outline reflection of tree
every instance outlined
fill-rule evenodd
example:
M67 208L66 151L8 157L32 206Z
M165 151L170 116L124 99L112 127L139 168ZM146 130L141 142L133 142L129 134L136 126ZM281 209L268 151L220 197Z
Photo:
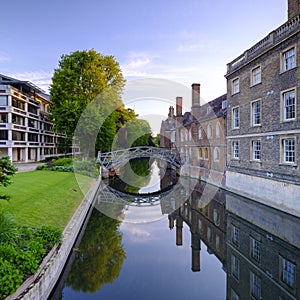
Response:
M110 180L109 184L116 189L125 192L129 193L138 194L140 188L148 185L151 179L151 174L150 170L154 160L146 158L139 159L135 159L131 160L124 166L120 168L120 178L114 178Z
M104 283L112 283L118 277L124 260L126 255L121 243L122 239L122 235L118 230L119 222L100 213L98 210L94 209L84 234L82 241L81 241L78 254L72 265L71 270L67 279L67 285L77 291L90 292L95 292L99 290Z

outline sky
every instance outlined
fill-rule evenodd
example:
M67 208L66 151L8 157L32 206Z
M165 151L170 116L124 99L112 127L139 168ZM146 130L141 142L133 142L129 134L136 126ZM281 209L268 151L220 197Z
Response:
M192 83L201 83L201 97L206 101L212 100L226 93L226 65L287 20L287 0L183 0L126 0L87 0L83 1L75 0L16 0L12 2L6 1L1 2L0 53L0 73L22 80L28 80L47 91L54 70L57 66L62 54L69 54L74 51L94 49L103 55L113 55L120 65L125 79L129 81L151 78L168 80L190 88ZM162 106L161 113L167 116L166 106ZM145 113L141 107L136 107L138 113ZM152 110L158 111L158 105L152 105ZM151 112L150 105L146 111Z

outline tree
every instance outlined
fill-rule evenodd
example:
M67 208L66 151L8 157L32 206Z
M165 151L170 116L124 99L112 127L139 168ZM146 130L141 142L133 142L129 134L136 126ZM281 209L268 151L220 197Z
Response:
M5 187L11 184L11 180L12 176L16 173L17 169L18 168L14 167L10 160L10 158L9 156L5 156L1 158L0 159L0 187L1 185ZM0 195L0 199L2 199L9 200L9 196L5 195Z
M105 56L93 50L76 51L68 55L62 55L59 62L59 66L54 72L52 79L52 83L50 87L51 113L51 117L54 124L54 130L61 133L66 133L69 142L71 140L78 122L83 112L92 101L102 93L102 99L106 100L101 110L105 110L122 105L121 95L125 82L119 65L113 56Z

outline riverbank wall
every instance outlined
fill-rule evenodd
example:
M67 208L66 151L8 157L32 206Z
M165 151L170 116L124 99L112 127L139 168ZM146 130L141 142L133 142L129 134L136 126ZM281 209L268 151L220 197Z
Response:
M54 247L44 259L37 273L28 278L15 293L7 297L5 300L17 300L21 299L26 300L39 300L48 298L56 284L61 274L69 256L71 253L75 242L87 217L91 212L93 208L93 204L100 185L101 177L99 177L93 184L83 199L62 233L62 244Z

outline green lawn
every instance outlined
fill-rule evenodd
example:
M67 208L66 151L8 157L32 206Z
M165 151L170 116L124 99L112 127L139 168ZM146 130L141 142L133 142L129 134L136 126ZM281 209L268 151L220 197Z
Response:
M68 172L57 172L40 170L30 172L18 173L13 177L12 184L7 187L0 187L0 192L8 195L12 198L8 202L4 200L0 200L0 207L4 208L9 212L14 215L19 225L24 226L31 226L33 227L45 225L52 225L60 227L63 230L83 198L83 194L79 187L74 173ZM80 177L80 183L92 181L90 177Z

